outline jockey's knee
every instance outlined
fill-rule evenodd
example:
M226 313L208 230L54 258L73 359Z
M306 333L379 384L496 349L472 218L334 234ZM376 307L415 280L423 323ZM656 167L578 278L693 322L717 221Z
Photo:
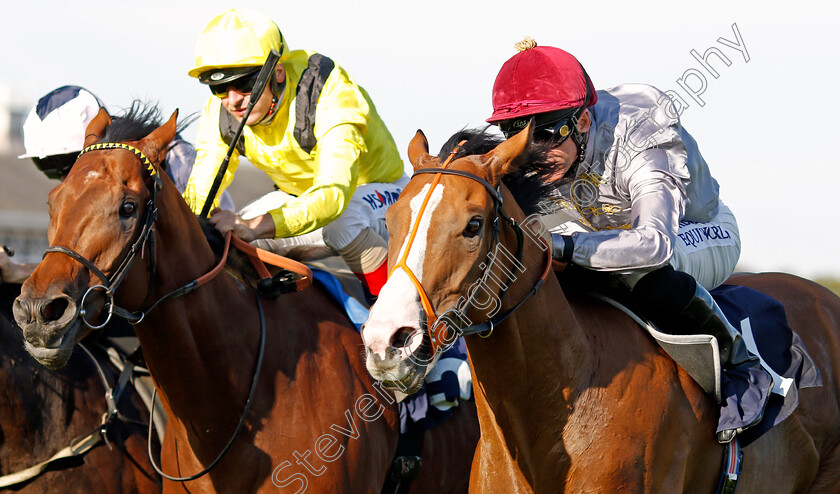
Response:
M324 231L324 241L326 245L339 253L351 269L355 272L361 272L370 267L378 267L387 257L387 241L370 228L361 229L356 235L348 239L347 231L338 236L328 226Z
M678 328L682 326L681 315L682 311L692 299L695 293L697 283L691 275L684 272L677 271L669 264L645 274L636 282L632 289L632 298L635 305L656 324L664 328Z
M360 279L370 294L376 296L387 278L387 241L378 234L371 228L364 228L353 238L348 242L336 242L337 235L328 228L324 229L324 242L339 253L352 272ZM344 236L348 232L342 232Z

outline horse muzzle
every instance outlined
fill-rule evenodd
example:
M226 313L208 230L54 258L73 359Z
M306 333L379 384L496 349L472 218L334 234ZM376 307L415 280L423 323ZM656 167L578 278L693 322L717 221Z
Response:
M16 299L13 305L13 312L15 320L23 331L25 347L28 352L43 365L51 369L57 369L63 367L68 361L74 346L79 338L82 327L77 304L71 297L63 294L52 298L33 298L22 295Z
M375 345L366 345L366 366L369 373L387 389L398 390L408 394L418 391L422 386L429 360L429 346L426 340L428 339L420 330L409 328L402 328L393 335L384 351L376 351Z

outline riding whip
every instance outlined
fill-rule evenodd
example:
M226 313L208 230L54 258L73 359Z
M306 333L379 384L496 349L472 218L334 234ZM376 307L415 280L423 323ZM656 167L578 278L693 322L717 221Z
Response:
M224 175L228 167L230 159L238 143L247 120L253 108L262 95L262 93L266 87L269 80L273 75L275 67L280 58L280 53L272 49L269 54L265 63L260 71L251 93L251 97L245 112L231 141L226 155L222 162L202 209L200 216L207 217L214 202L222 181ZM258 95L255 99L253 95Z

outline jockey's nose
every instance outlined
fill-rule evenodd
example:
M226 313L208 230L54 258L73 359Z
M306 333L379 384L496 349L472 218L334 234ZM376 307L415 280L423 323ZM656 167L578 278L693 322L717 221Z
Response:
M230 86L227 90L227 94L226 98L230 104L235 106L239 106L244 100L246 96L234 88Z

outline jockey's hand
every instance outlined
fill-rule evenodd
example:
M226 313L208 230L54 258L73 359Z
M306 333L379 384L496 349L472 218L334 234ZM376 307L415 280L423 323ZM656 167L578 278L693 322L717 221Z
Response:
M266 214L249 220L244 220L233 211L217 208L211 212L210 220L219 232L224 234L231 230L235 235L245 241L250 242L259 238L273 238L274 232L274 222L270 215Z
M0 249L0 282L11 283L23 283L32 273L37 265L37 264L24 263L20 264L13 262L4 249Z

